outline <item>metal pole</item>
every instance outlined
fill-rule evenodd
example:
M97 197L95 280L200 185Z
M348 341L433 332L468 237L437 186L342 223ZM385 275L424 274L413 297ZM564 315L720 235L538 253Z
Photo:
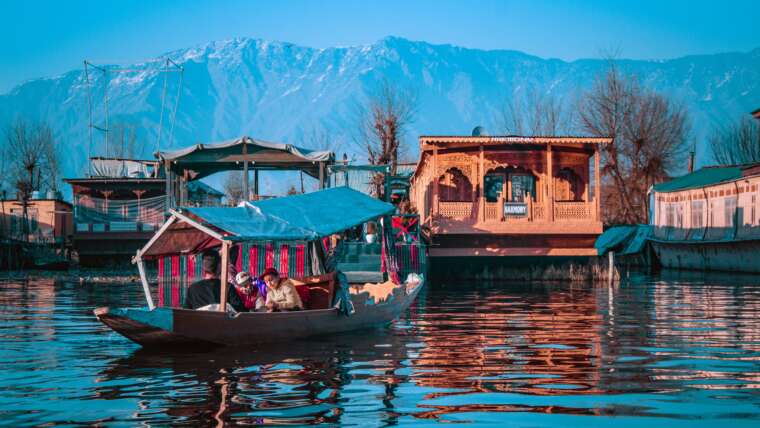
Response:
M173 110L171 122L170 127L170 132L168 141L170 145L173 139L173 132L176 116L178 106L181 94L181 91L183 83L183 78L184 68L173 61L167 58L167 60L173 64L179 69L180 73L180 77L175 105Z
M109 144L109 138L108 108L108 97L107 93L108 89L107 69L103 68L104 88L104 99L105 121L105 130L104 128L106 150L108 150Z
M168 58L166 64L164 68L164 81L161 102L162 100L161 106L159 122L159 126L157 140L156 152L160 151L160 144L162 129L163 118L163 114L165 106L165 101L167 89L168 69Z
M84 62L84 70L87 87L88 114L89 115L88 120L89 142L88 147L88 157L87 161L88 165L88 177L92 176L91 156L93 137L92 126L93 128L92 119L92 99L91 93L92 89L90 85L88 69L88 63L86 59Z

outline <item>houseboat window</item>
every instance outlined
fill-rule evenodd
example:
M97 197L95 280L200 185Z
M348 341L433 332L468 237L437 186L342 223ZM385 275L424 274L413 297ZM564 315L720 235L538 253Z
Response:
M750 224L755 224L756 218L756 196L752 194L751 201L751 220Z
M582 199L581 181L579 176L572 170L568 168L564 168L557 172L555 183L555 199L558 201L578 201Z
M730 197L725 199L724 221L725 227L734 227L734 220L736 213L736 197Z
M704 201L698 200L700 201L691 201L691 228L703 228L704 226L703 222L704 208Z
M529 193L534 200L535 198L535 179L532 175L526 174L510 174L511 188L511 202L525 202L525 195Z
M489 174L484 177L484 182L485 194L486 202L497 202L502 194L505 182L503 174Z
M451 168L444 173L439 179L439 186L440 200L450 202L472 201L472 186L469 179L457 168Z
M666 206L666 224L664 224L668 227L674 227L675 225L675 208L674 204L670 203L669 202Z

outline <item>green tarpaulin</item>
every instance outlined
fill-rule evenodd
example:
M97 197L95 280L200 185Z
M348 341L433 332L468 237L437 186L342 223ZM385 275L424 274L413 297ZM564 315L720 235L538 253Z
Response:
M672 192L702 187L719 183L738 179L742 177L742 168L738 166L726 166L724 167L708 167L702 168L694 172L654 186L655 192Z

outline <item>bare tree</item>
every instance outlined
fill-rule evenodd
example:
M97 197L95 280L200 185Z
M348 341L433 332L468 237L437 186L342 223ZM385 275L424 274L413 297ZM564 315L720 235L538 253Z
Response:
M389 81L385 79L377 93L369 97L366 106L359 106L357 115L359 123L356 141L360 148L366 151L369 163L373 165L390 165L391 174L395 174L400 153L404 152L403 139L406 129L414 120L417 110L417 97L413 91L399 88L395 86Z
M229 206L235 206L244 199L243 182L243 178L241 172L235 171L229 171L223 185L223 189ZM250 183L249 184L249 188L251 188Z
M572 113L567 110L558 98L548 94L542 95L532 88L522 94L517 94L509 101L505 105L501 113L502 127L507 135L527 135L546 136L570 133L574 120Z
M660 94L641 88L634 77L623 75L612 61L608 72L596 81L592 89L581 97L578 113L581 130L595 136L612 137L614 142L602 147L602 175L605 182L606 197L604 201L606 221L612 223L646 223L649 203L647 195L650 186L667 178L676 167L690 131L690 127L685 108L672 102Z
M725 128L714 132L710 139L710 143L713 155L715 159L719 164L728 165L733 165L760 162L760 122L748 117L744 117L737 122L732 124Z
M44 189L56 190L60 173L59 154L50 127L44 123L31 124L21 119L17 119L6 129L6 141L7 159L10 176L20 194L23 199L28 199L32 192Z

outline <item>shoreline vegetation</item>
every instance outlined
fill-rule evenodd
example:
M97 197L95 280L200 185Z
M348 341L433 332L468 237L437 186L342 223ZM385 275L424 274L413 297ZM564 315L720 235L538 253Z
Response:
M520 281L529 282L555 282L560 281L596 283L610 280L610 270L606 258L601 258L586 263L569 262L557 265L540 265L524 267L506 266L484 266L481 271L473 275L467 274L463 277L478 279L501 280L508 282ZM120 283L131 284L140 282L139 276L136 270L132 273L127 269L83 268L74 268L67 271L26 270L0 271L0 281L25 279L50 278L70 282L77 282L81 284L115 284ZM617 283L621 278L620 266L616 265L612 271L612 281ZM148 269L147 275L151 284L155 284L157 280L157 271ZM429 272L429 276L435 277L437 272Z
M110 284L123 283L128 284L137 283L141 282L136 268L133 273L128 269L81 268L70 268L72 269L62 271L44 270L22 270L0 271L0 281L11 280L42 279L53 279L71 282L77 282L81 284ZM147 274L153 284L156 282L157 272L149 270Z

